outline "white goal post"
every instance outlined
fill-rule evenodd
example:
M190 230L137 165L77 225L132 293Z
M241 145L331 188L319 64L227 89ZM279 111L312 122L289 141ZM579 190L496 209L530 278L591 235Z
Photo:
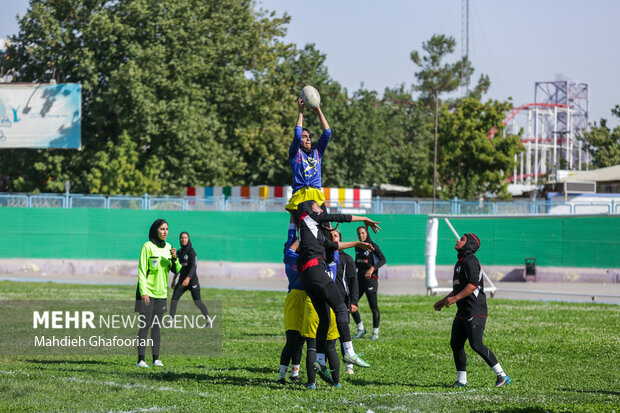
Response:
M438 236L438 231L440 216L429 215L427 223L426 234L425 256L426 270L426 287L428 295L434 295L439 293L452 291L452 288L440 288L437 280L436 269L436 263ZM489 293L493 297L497 289L481 266L481 271L486 281L488 286L485 286L484 291ZM458 241L461 238L450 222L447 217L442 217L455 236Z

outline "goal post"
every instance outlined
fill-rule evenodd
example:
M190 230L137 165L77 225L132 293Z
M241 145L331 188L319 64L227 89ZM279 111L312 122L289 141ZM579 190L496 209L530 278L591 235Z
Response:
M452 288L443 287L439 287L436 271L436 262L438 238L438 231L441 218L450 229L458 241L461 238L449 220L447 216L441 216L429 215L427 222L426 235L425 255L426 273L426 283L427 295L434 295L438 293L448 292L452 291ZM488 286L483 289L493 297L497 289L481 265L481 272L486 281Z

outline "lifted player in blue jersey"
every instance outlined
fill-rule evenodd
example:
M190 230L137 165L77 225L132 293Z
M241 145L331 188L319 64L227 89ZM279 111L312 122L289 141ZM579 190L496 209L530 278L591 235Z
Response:
M292 187L293 194L289 200L286 209L291 212L296 211L299 204L307 200L315 200L321 207L325 201L325 197L322 191L321 172L321 166L323 155L329 142L331 135L331 130L327 121L319 105L316 109L323 131L316 146L312 148L312 134L307 128L303 128L304 106L303 100L300 97L297 102L299 111L294 133L294 137L289 149L289 163L291 167L293 180ZM297 222L293 218L291 222Z

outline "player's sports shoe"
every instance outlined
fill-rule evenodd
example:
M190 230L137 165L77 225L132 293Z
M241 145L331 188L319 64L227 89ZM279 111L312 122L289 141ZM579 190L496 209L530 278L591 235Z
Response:
M150 366L143 360L142 360L137 363L136 362L136 366L146 368L150 368Z
M463 382L456 381L449 387L456 388L466 387L468 384L468 382L462 383Z
M161 360L157 359L159 360L155 360L152 365L155 366L159 367L163 367L164 365Z
M332 387L336 388L340 388L342 387L340 383L337 383L332 386Z
M345 354L344 359L345 363L353 364L362 367L366 368L370 367L370 364L366 362L362 359L360 354L353 354L352 356L346 355Z
M366 329L358 329L356 334L351 338L354 339L358 339L363 337L366 333L367 332Z
M373 340L378 340L379 338L379 337L378 333L373 333L370 339Z
M354 375L354 371L352 367L347 367L345 371L345 374Z
M298 375L296 376L291 376L289 377L290 381L295 382L299 382L301 379L302 378Z
M320 378L329 384L334 385L334 382L331 376L331 373L327 366L321 364L317 362L315 362L312 367L319 375Z
M316 385L315 384L305 383L304 386L305 388L310 390L314 390L316 389Z
M495 387L503 387L510 383L511 383L511 378L507 375L503 375L505 376L498 376L495 385Z
M284 378L279 378L277 381L278 384L282 385L286 385L286 379Z

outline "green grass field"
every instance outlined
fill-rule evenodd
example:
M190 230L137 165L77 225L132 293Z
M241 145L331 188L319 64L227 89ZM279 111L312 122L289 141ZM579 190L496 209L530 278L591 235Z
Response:
M537 412L553 411L572 412L620 412L620 306L490 299L485 340L514 382L505 388L494 389L495 375L468 346L468 388L459 391L448 387L456 378L449 343L450 326L456 308L436 312L431 308L436 297L412 296L380 296L380 307L382 312L381 339L375 342L365 338L354 342L356 348L373 366L369 369L356 368L354 376L343 376L341 389L333 389L318 380L315 392L293 384L282 387L276 383L280 352L284 343L282 312L285 292L214 290L205 288L203 298L222 301L223 350L220 356L163 357L165 368L141 369L135 366L135 356L0 356L0 411L117 411L148 412L171 411L326 411L387 412L391 411L458 412L468 411ZM0 282L0 299L133 299L135 286L101 286L31 283ZM366 323L371 323L367 304L363 302L361 307Z

